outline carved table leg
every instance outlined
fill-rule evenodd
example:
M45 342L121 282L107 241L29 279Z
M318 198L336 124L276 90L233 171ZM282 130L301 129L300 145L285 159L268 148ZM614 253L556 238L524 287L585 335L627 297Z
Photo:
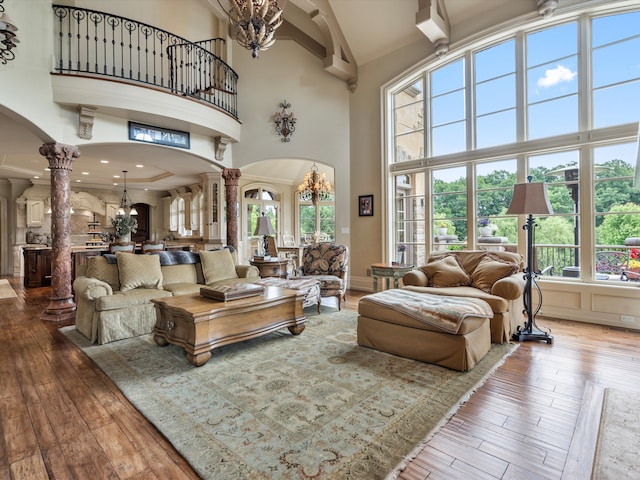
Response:
M288 329L292 335L298 335L300 334L304 331L305 327L305 325L303 324L301 325L289 326Z
M153 338L154 338L155 343L160 346L163 347L167 346L169 343L166 339L165 337L156 334Z
M186 357L189 362L193 365L197 367L201 366L207 363L207 361L212 357L211 350L200 354L194 355L186 353Z

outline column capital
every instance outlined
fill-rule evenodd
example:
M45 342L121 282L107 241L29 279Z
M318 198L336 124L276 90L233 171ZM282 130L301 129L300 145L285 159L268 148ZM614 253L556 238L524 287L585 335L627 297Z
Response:
M225 168L222 172L222 176L225 181L225 186L238 186L238 182L241 175L240 169L231 169Z
M58 170L62 169L66 170L70 170L74 159L79 157L80 153L77 146L58 143L47 143L42 145L39 149L39 153L47 158L49 162L49 168L52 170Z

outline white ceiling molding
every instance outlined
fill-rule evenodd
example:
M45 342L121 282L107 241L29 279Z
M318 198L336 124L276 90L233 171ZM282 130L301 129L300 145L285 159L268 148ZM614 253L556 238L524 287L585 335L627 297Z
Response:
M419 0L419 9L415 16L416 24L417 28L434 44L436 54L440 57L446 54L449 50L450 36L450 24L445 5L443 0Z

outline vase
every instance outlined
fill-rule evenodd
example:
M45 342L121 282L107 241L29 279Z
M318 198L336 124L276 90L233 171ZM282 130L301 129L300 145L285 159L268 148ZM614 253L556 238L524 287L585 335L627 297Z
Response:
M485 236L485 237L494 235L493 234L493 232L492 228L487 226L488 227L480 227L479 231L481 236Z
M396 263L400 265L402 265L404 262L404 252L397 252L396 255Z
M437 230L438 236L446 236L447 234L447 227L438 227Z
M125 234L121 234L119 237L119 242L123 243L127 242L131 242L131 232L129 232Z

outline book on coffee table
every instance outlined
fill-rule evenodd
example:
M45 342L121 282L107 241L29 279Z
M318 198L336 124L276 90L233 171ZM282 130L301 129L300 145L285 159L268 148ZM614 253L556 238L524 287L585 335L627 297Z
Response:
M209 298L220 301L225 301L260 295L264 294L265 287L261 285L250 283L237 283L233 284L216 286L204 286L200 288L200 295L203 297Z

